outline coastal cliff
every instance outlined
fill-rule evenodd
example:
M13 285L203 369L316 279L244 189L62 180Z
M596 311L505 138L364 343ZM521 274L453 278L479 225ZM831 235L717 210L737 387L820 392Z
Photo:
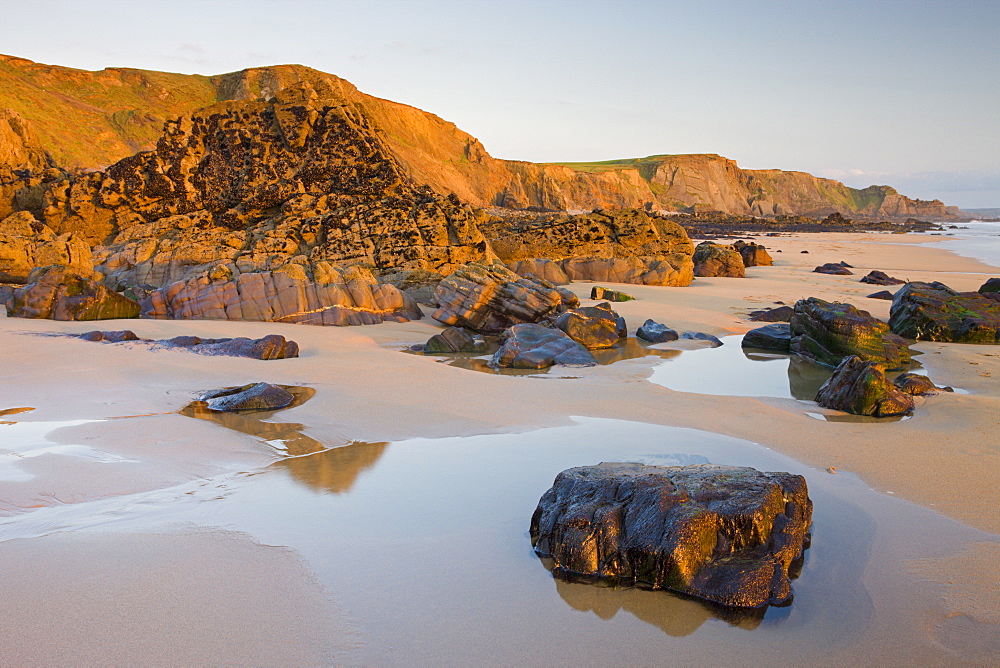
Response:
M393 156L406 180L415 185L427 185L441 195L453 194L471 205L520 209L534 207L556 210L590 210L594 208L644 208L651 211L717 211L730 214L824 216L835 212L862 217L950 219L959 215L958 209L939 202L909 199L887 185L859 189L801 172L741 169L734 161L717 155L665 155L590 163L541 164L492 158L480 141L449 122L420 109L367 95L340 77L298 65L252 68L216 76L187 75L113 67L97 72L41 64L20 58L0 55L0 111L17 117L32 151L44 146L46 167L57 165L71 171L100 170L137 152L154 150L165 123L221 101L268 101L281 91L294 86L312 90L317 98L354 108ZM39 159L29 160L31 178L41 178Z

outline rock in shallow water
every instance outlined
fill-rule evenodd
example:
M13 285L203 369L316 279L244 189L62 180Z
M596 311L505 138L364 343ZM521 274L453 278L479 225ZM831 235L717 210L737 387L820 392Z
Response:
M790 325L785 323L775 323L748 331L742 339L741 346L747 348L771 351L779 353L789 353L791 334Z
M660 343L678 340L679 336L677 332L664 324L659 323L651 319L647 319L636 331L636 337L645 341L652 343Z
M823 366L834 368L847 356L856 355L866 360L887 364L890 369L903 368L910 360L910 352L906 341L889 331L889 325L850 304L826 301L811 297L797 302L790 322L791 332L791 353Z
M505 368L539 369L554 365L575 366L593 366L597 364L592 354L583 346L572 339L560 330L529 323L514 326L504 332L500 349L495 353L489 363L492 368Z
M226 388L202 392L197 399L206 403L209 409L219 411L230 411L273 410L288 407L294 400L294 396L282 387L264 382L257 382L234 388Z
M804 477L790 474L760 472L750 468L709 465L671 467L649 466L637 463L606 463L563 471L540 500L531 520L530 530L535 552L554 561L554 574L593 577L684 593L731 607L752 608L789 602L791 595L789 569L805 550L812 509Z
M619 343L627 334L627 327L624 319L611 308L609 303L605 302L592 307L582 307L563 312L552 323L554 327L564 332L574 340L589 349L598 349L611 347Z
M862 359L856 356L847 356L838 366L831 377L820 389L815 399L820 406L857 415L880 417L890 417L910 414L915 406L912 397L887 379L884 372L884 365Z

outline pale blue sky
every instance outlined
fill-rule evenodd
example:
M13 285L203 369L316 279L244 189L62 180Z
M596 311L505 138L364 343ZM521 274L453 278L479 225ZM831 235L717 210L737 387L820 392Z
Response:
M0 52L54 64L87 69L122 66L212 75L258 65L299 63L348 78L363 91L432 111L479 138L493 156L534 161L588 161L666 153L717 153L737 160L742 167L796 170L837 178L855 187L889 183L907 195L967 207L1000 206L1000 0L769 1L599 2L547 0L237 1L3 0Z

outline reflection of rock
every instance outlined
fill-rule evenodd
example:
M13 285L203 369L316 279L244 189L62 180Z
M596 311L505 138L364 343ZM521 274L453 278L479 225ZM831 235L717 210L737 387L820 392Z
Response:
M611 309L610 304L605 302L592 307L582 307L566 311L557 316L552 323L553 327L565 332L568 336L588 349L597 349L611 347L626 337L627 327L624 319Z
M763 473L750 468L709 465L677 467L650 466L634 463L610 463L564 470L541 499L531 519L531 535L537 554L551 558L556 571L677 591L731 607L756 608L791 600L789 571L805 550L812 509L803 477L784 473Z
M29 284L14 291L10 315L16 317L82 321L125 318L136 318L139 314L138 303L113 291L96 281L73 273L63 266L54 265L33 271L29 278Z
M791 334L790 325L783 323L775 323L748 331L744 336L741 343L742 347L761 350L766 350L781 353L789 353Z
M529 323L514 326L504 332L500 349L495 353L489 364L493 368L506 367L524 369L539 369L554 365L573 366L593 366L597 363L589 351L560 330Z
M226 388L202 392L198 397L198 401L204 401L210 410L221 411L251 411L274 410L288 407L294 399L293 395L282 387L264 382L258 382L234 388Z
M839 364L831 378L820 389L815 398L820 406L853 414L877 417L888 417L904 415L912 412L914 405L912 396L903 392L886 378L883 365L862 359L856 356L848 356Z
M887 364L890 369L902 368L910 361L910 353L906 341L895 334L890 333L888 325L850 304L826 301L813 297L797 301L791 321L791 353L808 359L813 362L835 368L845 356L856 355L865 360Z
M815 364L804 358L794 355L789 358L788 375L791 396L798 400L804 400L813 401L821 386L830 378L832 372L830 368Z
M361 473L373 467L389 446L387 442L373 443L355 442L349 445L328 449L301 457L292 457L278 461L272 466L283 468L297 481L320 492L343 493L350 491Z
M905 285L897 292L890 308L890 326L895 333L909 338L931 341L993 343L1000 343L1000 302L983 293L977 292L958 293L940 282L929 283L913 282Z
M739 610L713 605L705 601L684 597L668 592L655 592L632 587L615 588L595 586L558 577L554 579L557 592L570 607L581 612L592 612L600 618L606 620L614 618L620 610L625 610L644 622L659 628L670 637L681 637L689 635L700 628L703 623L716 617L745 630L753 630L761 624L765 610Z

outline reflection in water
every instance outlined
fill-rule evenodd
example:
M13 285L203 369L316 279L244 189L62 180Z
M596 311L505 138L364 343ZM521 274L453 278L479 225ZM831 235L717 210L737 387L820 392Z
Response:
M827 414L809 412L805 414L815 419L832 422L857 423L890 423L910 419L912 415L895 416L885 417L878 417L862 415L856 415L847 413Z
M371 443L357 441L351 444L300 457L294 457L277 461L272 467L285 468L294 480L320 492L339 494L349 492L361 473L372 468L389 446L389 442Z
M301 433L305 426L297 423L275 423L263 421L274 416L276 411L256 411L237 413L210 410L204 402L196 401L189 404L179 411L181 415L212 421L224 427L259 438L271 446L292 456L299 456L326 450L329 446ZM289 386L281 386L294 395L294 400L286 409L301 405L315 394L315 390L307 387Z
M791 356L788 363L787 374L791 396L798 400L813 401L822 385L832 376L833 370L813 363L803 358L796 356Z
M759 627L767 610L739 610L729 609L696 599L682 596L669 591L655 591L632 587L617 587L570 580L560 576L554 578L558 594L571 608L584 612L592 612L603 620L613 619L620 610L625 610L641 620L660 629L669 636L680 637L690 635L709 619L718 619L745 630L753 630Z

